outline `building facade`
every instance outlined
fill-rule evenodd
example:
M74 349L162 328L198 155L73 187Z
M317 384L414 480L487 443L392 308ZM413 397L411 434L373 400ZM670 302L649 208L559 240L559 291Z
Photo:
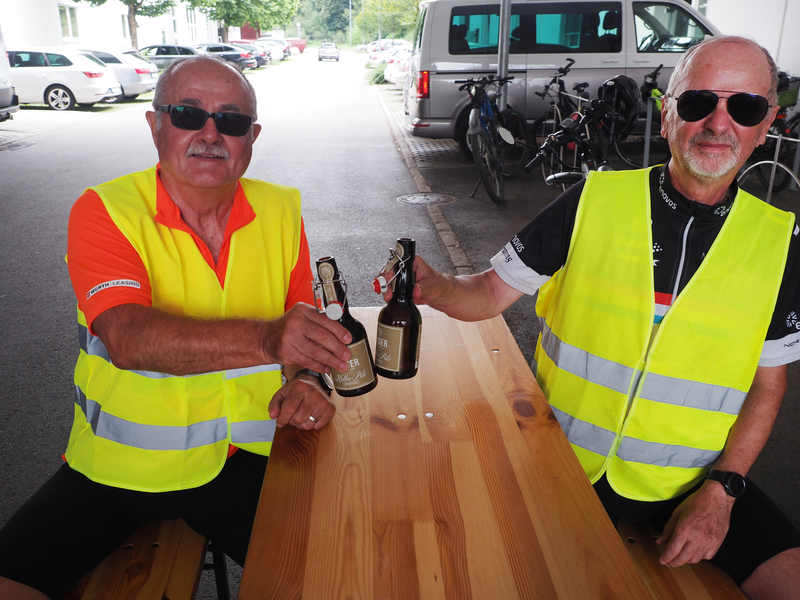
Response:
M132 47L127 15L128 7L116 0L109 0L103 6L94 7L90 3L71 0L0 0L0 21L9 47L25 44L48 46L73 45L127 49ZM167 14L155 18L137 17L138 48L161 43L191 45L219 40L218 24L207 19L203 13L184 2L176 2L176 6ZM239 31L236 27L229 30L231 39L238 39Z

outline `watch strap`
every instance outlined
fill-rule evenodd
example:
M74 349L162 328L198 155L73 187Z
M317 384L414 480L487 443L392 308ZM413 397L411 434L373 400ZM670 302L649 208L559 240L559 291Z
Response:
M302 375L310 375L316 378L319 382L321 386L326 392L328 396L330 396L333 388L330 382L326 379L325 375L319 372L315 371L311 369L303 368L295 372L292 378L293 381Z
M715 470L711 469L707 474L706 479L720 482L728 495L735 498L739 498L744 494L746 487L744 476L734 472ZM734 481L734 486L730 485L732 480Z

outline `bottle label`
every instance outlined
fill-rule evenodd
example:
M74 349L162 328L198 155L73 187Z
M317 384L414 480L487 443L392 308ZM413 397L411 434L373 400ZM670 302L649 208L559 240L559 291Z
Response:
M403 328L379 323L377 331L376 348L376 366L388 371L400 371L400 361L402 354L402 340Z
M322 285L325 297L326 305L336 302L338 301L335 288L332 282L335 274L334 269L329 263L320 263L318 266L318 273L323 285Z
M347 346L351 353L351 357L349 361L350 367L345 373L331 368L331 373L333 377L334 387L338 390L353 390L358 389L372 382L376 378L371 367L370 355L366 340L366 338Z

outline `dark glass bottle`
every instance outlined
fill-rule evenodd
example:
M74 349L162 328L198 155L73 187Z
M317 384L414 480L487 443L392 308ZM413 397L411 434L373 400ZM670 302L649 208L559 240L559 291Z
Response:
M350 332L352 340L348 347L351 353L350 368L345 372L331 370L334 387L339 395L348 397L357 396L368 392L375 388L377 383L372 355L364 326L350 314L346 296L345 288L342 284L342 279L334 258L324 257L315 261L327 314L332 320L336 320Z
M412 296L415 280L414 274L415 240L410 238L399 238L397 242L395 251L399 259L392 268L396 274L392 299L380 312L377 331L375 367L377 373L384 377L396 379L406 379L415 376L418 369L422 319L419 311L413 301Z

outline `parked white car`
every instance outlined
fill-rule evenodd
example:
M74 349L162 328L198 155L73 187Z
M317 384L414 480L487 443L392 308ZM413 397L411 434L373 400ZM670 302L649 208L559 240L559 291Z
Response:
M149 61L140 55L134 50L126 51L111 50L107 49L101 50L88 49L87 51L110 67L113 71L122 88L123 99L130 100L134 99L139 95L154 90L159 74L159 70L157 65Z
M22 47L8 50L8 54L15 86L21 104L44 103L56 110L69 110L77 105L90 106L99 101L111 99L122 95L122 89L111 68L87 52L67 47Z
M385 50L377 50L369 53L369 66L373 68L381 64L386 63L390 56L391 56L402 48L411 48L411 43L404 40L384 40L387 41L391 41L396 42L392 45L388 45Z
M391 53L386 62L386 68L384 74L385 79L399 89L403 89L410 69L412 51L410 47L398 47Z

